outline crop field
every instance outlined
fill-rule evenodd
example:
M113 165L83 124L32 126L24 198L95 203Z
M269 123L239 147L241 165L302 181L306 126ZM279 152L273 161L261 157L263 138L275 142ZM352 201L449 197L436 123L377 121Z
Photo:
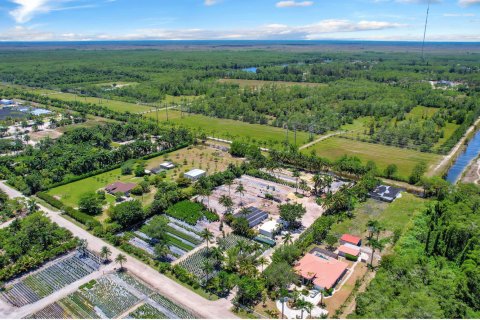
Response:
M221 83L233 84L237 84L243 88L248 87L253 88L257 88L268 85L285 86L302 86L313 87L326 86L326 84L318 83L297 82L275 81L252 80L234 79L221 79L217 81Z
M85 319L108 318L123 318L128 317L140 319L145 319L148 314L157 318L195 318L192 314L183 308L157 293L145 283L131 275L126 273L114 273L105 275L82 286L77 291L58 301L48 306L42 310L30 316L30 318L80 318Z
M204 273L203 268L205 262L210 260L208 248L202 248L179 263L180 266L184 268L190 273L200 279L203 279L208 275ZM255 242L249 239L234 234L230 234L221 240L221 243L223 251L226 251L231 248L236 246L239 242L243 242L250 245L254 244ZM213 276L215 272L212 272L209 276Z
M356 156L365 163L370 160L375 162L379 170L384 170L390 164L396 164L398 167L398 174L400 178L407 179L416 164L423 161L430 168L439 162L442 156L431 153L424 153L417 151L408 149L404 149L376 144L363 142L337 137L331 137L301 151L309 154L313 149L317 155L332 160L336 160L345 155Z
M254 124L228 119L223 119L194 114L184 114L182 118L180 111L176 110L168 110L169 120L174 123L179 124L214 137L229 140L241 140L254 143L258 143L265 146L282 144L286 139L286 131L280 128L266 125ZM297 145L302 145L308 143L309 139L309 135L307 132L297 131ZM166 112L164 110L159 112L159 121L166 121ZM294 134L291 130L289 133L289 142L294 144ZM157 114L154 112L146 114L146 116L155 119Z
M11 304L17 307L21 307L35 302L86 276L99 269L101 263L99 258L88 252L84 255L78 252L68 257L60 259L53 264L43 269L38 272L34 273L6 288L1 297Z

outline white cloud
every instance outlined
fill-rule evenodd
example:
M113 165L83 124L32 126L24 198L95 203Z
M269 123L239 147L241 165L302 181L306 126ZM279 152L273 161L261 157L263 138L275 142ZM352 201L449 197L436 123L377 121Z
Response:
M459 5L465 7L473 5L478 5L480 4L480 0L459 0Z
M207 6L211 6L216 4L220 2L222 0L204 0L204 4Z
M311 6L315 3L312 1L295 1L291 0L289 1L280 1L276 3L276 7L280 8L291 7L306 7Z

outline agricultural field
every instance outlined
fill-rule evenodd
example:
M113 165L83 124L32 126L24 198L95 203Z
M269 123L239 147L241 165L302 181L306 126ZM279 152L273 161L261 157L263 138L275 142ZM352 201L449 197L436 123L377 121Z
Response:
M279 145L286 141L286 131L280 128L276 127L257 124L252 124L235 120L215 118L199 115L190 114L182 118L174 119L172 122L179 124L198 131L206 133L207 135L228 140L240 140L259 144L263 146L272 146ZM297 131L297 146L303 145L309 142L309 135L307 132ZM289 142L293 145L295 141L293 132L289 131Z
M175 204L166 210L166 214L174 218L185 222L193 226L195 226L199 220L206 219L210 221L218 221L218 216L209 211L201 204L194 202L188 201L186 200Z
M345 155L356 156L365 163L368 161L374 161L381 172L390 164L396 164L398 168L398 174L399 178L406 180L409 176L417 163L425 162L429 170L439 162L443 158L439 155L431 153L425 153L408 149L404 149L359 141L338 137L331 137L301 151L309 154L312 150L319 156L327 158L331 160L336 160Z
M212 259L207 248L202 248L179 263L180 266L184 268L190 273L195 276L199 279L203 279L208 275L204 273L203 267L206 262ZM240 243L243 245L253 245L258 243L251 240L238 235L230 234L224 238L219 239L222 242L217 244L221 247L224 252L236 246ZM209 276L214 276L215 272L214 270ZM264 249L262 246L260 250ZM258 254L259 252L255 253Z
M284 87L295 86L300 86L313 87L326 86L326 84L318 83L297 82L277 81L252 80L236 79L221 79L217 81L220 83L234 84L238 84L242 88L260 88L267 85L286 86Z
M114 273L105 275L82 286L75 292L32 315L28 318L78 318L85 319L108 318L126 318L145 319L149 315L158 318L166 318L175 319L180 318L191 319L196 317L193 314L159 294L145 283L132 275L123 273Z
M51 264L30 275L20 279L12 284L7 284L5 290L1 294L1 298L13 305L17 307L21 307L35 302L79 280L96 271L100 268L101 262L99 258L92 253L87 251L83 252L75 252L67 257L58 259Z
M192 225L167 215L168 220L168 224L166 228L166 242L170 250L168 257L170 261L174 261L186 254L203 243L203 239L200 234L204 229L196 225ZM155 219L155 217L146 222L144 225L134 232L130 233L129 243L134 246L144 251L154 257L156 256L154 248L154 245L157 240L151 237L147 227L152 219Z

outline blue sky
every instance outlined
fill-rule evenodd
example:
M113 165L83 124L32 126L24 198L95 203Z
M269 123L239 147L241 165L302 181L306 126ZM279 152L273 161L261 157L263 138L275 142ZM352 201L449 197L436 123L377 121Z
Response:
M243 39L303 39L308 40L327 39L398 40L421 40L428 0L287 0L283 1L275 0L0 0L0 41L95 40L152 40ZM480 41L480 0L431 0L430 15L427 41Z

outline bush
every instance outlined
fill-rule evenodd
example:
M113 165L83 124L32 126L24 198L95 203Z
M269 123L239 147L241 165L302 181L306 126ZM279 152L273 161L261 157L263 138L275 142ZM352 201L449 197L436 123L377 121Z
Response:
M166 211L167 214L175 218L183 221L191 225L196 225L197 221L205 217L210 221L219 221L219 216L205 209L205 207L200 204L186 200L177 203L174 205L169 207Z
M68 206L63 205L63 203L52 196L44 192L38 192L36 196L45 201L54 207L58 209L63 210L64 213L90 229L92 229L98 226L101 226L101 223L89 215L85 213L83 213Z
M359 258L355 256L347 253L346 252L345 257L346 259L350 261L357 261L358 259Z

